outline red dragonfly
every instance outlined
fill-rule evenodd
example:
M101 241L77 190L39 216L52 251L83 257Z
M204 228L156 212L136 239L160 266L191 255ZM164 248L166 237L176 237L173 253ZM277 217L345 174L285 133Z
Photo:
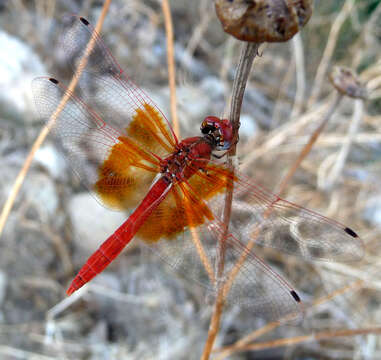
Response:
M286 315L300 313L300 297L289 284L260 260L254 252L250 238L258 245L271 246L302 257L341 261L360 260L364 253L363 243L353 230L335 221L282 199L237 172L233 175L217 154L228 150L232 144L232 129L229 121L212 116L205 117L201 125L201 135L179 141L166 118L147 95L128 78L89 22L82 17L72 16L69 29L63 32L62 47L66 55L81 59L86 52L86 44L93 41L94 45L78 83L75 93L71 92L56 79L45 77L34 79L33 87L36 103L42 117L48 119L55 113L64 95L69 99L51 128L55 138L65 150L72 168L100 202L108 208L133 211L125 222L93 253L77 274L67 291L69 296L105 269L134 237L139 238L178 272L195 279L214 294L225 285L235 263L235 274L226 297L226 302L235 303L265 317L276 319ZM226 235L226 226L221 221L225 190L234 184L233 220ZM225 265L223 274L219 274L215 266L219 261L219 246L225 246Z

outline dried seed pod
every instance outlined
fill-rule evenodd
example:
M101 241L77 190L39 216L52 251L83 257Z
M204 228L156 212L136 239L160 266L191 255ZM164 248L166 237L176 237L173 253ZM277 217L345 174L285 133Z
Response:
M332 71L329 77L332 84L341 94L346 95L353 98L357 98L366 99L367 97L367 91L365 85L360 81L355 73L350 69L345 67L335 66Z
M293 37L308 21L312 13L312 0L215 0L215 6L217 15L221 22L225 32L226 32L241 40L260 43L265 42L281 42L286 41Z

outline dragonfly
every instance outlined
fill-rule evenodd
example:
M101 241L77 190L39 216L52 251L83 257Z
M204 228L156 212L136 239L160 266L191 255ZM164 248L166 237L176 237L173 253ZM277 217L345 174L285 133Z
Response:
M209 115L201 122L200 135L179 140L166 117L143 90L126 75L89 21L82 17L73 15L70 19L69 25L62 33L61 50L72 60L68 60L73 70L82 61L82 75L76 74L78 83L75 90L70 90L54 77L41 77L34 79L32 86L36 104L41 116L47 120L54 116L56 121L49 123L54 138L64 150L67 159L73 170L99 202L108 208L131 213L126 220L87 260L70 284L66 294L71 295L105 269L135 237L172 267L174 271L196 281L215 297L225 285L225 303L234 304L272 320L293 314L298 317L301 312L301 299L296 291L284 278L269 267L256 253L256 245L273 247L290 254L308 259L318 259L349 262L360 260L364 252L364 245L356 232L345 225L283 199L256 183L251 179L226 165L225 154L233 144L233 130L228 120ZM233 191L232 219L229 225L224 224L223 210L227 191ZM223 254L224 269L218 268ZM61 106L64 96L67 101ZM87 46L92 43L91 52Z

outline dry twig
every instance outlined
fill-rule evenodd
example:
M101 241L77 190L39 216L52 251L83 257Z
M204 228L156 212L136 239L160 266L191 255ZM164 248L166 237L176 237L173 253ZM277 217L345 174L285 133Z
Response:
M326 178L320 177L318 182L321 187L327 189L333 186L342 172L346 162L351 146L353 143L355 135L357 134L360 122L363 115L363 111L364 103L362 99L357 99L354 104L355 109L353 115L351 123L349 127L347 136L343 145L342 146L340 152L336 155L335 153L336 160L334 164ZM323 168L325 163L324 161L321 166ZM323 172L318 172L321 174Z
M176 136L179 137L180 135L180 129L177 114L177 109L176 86L176 77L174 55L174 47L173 40L174 36L173 31L173 25L172 21L170 8L168 0L162 0L162 9L164 16L166 33L167 45L167 54L168 70L170 93L170 103L171 119L174 129Z
M253 61L258 51L259 44L253 43L243 43L236 75L234 80L232 92L230 114L229 119L233 127L233 136L234 142L238 140L239 121L244 92ZM225 298L227 294L223 285L218 291L212 318L209 327L208 336L201 359L205 360L209 359L210 354L219 329L220 320L223 310ZM224 240L228 233L228 225L225 231L218 244L219 260L217 267L217 279L221 277L224 269L225 247ZM223 223L229 224L230 220L233 192L233 186L229 186L226 192L223 219ZM236 145L234 144L229 152L227 163L228 168L234 173L234 165L231 157L236 155Z
M308 342L334 338L337 337L346 337L359 335L376 334L381 334L381 327L370 327L372 328L351 329L323 331L306 335L288 338L274 340L266 342L258 343L249 345L242 349L242 351L262 350L266 349L292 345Z
M299 154L298 158L297 158L280 184L278 192L279 195L283 193L287 185L304 159L310 152L313 146L324 129L329 120L336 109L342 98L342 96L336 92L333 100L328 110L318 126L310 137L309 141L303 148Z
M330 32L328 36L328 41L326 46L315 76L314 83L307 105L308 108L315 104L320 94L321 88L324 80L336 45L341 28L347 18L350 14L356 0L347 0L343 6L340 12L336 18L331 28Z

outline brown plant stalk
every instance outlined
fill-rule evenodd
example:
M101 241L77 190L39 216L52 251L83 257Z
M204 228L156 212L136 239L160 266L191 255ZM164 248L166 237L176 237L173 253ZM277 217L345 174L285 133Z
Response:
M171 119L176 136L180 138L180 130L177 113L177 108L176 85L175 81L176 79L176 74L174 56L174 43L173 24L171 14L170 6L167 0L162 0L162 9L164 17L167 45L167 52L168 72L170 92L170 107Z
M301 163L310 152L313 146L316 142L332 115L335 111L344 95L335 92L334 98L331 103L327 112L326 112L319 125L315 130L310 137L308 142L303 148L299 154L297 159L296 159L291 167L280 183L279 188L277 193L280 195L282 194Z
M381 327L372 327L368 328L353 329L335 330L328 330L300 336L288 338L278 339L270 341L248 345L241 350L243 351L262 350L266 349L292 345L308 342L335 338L336 337L344 337L360 335L375 334L381 334Z
M249 76L253 61L258 51L259 44L253 43L243 43L239 62L233 85L229 119L233 127L233 139L234 143L228 153L227 166L234 175L234 166L232 158L236 153L236 143L238 140L239 121L243 97L247 81ZM209 327L208 335L201 359L205 360L209 359L213 345L219 330L220 320L223 310L226 294L223 286L218 290L213 313ZM225 240L228 233L228 225L230 221L233 193L233 184L226 190L225 203L222 223L227 224L224 233L219 240L217 272L217 279L221 278L224 270L225 248Z
M10 193L2 210L0 217L0 237L3 230L7 219L17 196L36 153L46 138L59 115L65 106L70 97L70 94L73 93L81 74L87 63L87 59L91 52L95 44L95 39L93 36L87 45L84 55L79 64L68 87L68 91L65 93L55 111L50 118L46 125L45 125L36 139L14 183ZM103 6L102 11L95 27L95 30L99 33L103 25L104 20L111 2L111 0L106 0Z
M174 56L174 42L173 25L170 8L168 0L162 0L162 9L164 17L165 26L167 43L167 52L168 74L168 79L170 91L170 104L171 120L175 133L178 138L180 137L180 128L178 120L177 111L176 82L176 76ZM212 284L215 284L215 275L198 235L196 229L190 228L192 240L204 267Z
M355 2L354 0L346 0L342 8L333 23L329 34L327 38L327 43L321 60L318 67L311 92L311 94L307 102L307 108L312 107L316 102L320 94L321 89L325 79L327 71L333 55L339 35L343 25L350 14L354 6Z

